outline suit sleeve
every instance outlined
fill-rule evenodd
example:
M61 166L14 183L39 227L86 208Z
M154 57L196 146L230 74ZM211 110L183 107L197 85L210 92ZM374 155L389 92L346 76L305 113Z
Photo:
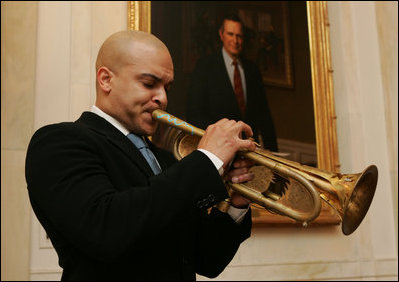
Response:
M220 274L231 261L236 253L241 243L245 240L250 237L252 224L251 217L251 208L247 213L244 219L240 224L236 224L232 218L226 213L224 213L215 208L213 208L211 213L205 216L201 228L201 234L198 245L196 258L198 259L196 263L197 267L196 272L201 275L212 278L214 278Z
M26 159L26 177L30 199L36 214L51 236L61 238L89 256L106 261L111 261L137 248L139 243L152 232L159 232L172 224L181 215L198 209L202 199L211 197L216 202L227 197L227 193L221 178L211 162L203 153L196 151L160 174L142 182L138 181L133 187L115 187L110 180L107 165L99 156L101 147L86 131L66 126L51 126L40 130L34 135L29 146ZM210 206L215 203L207 202ZM206 205L200 208L206 209Z

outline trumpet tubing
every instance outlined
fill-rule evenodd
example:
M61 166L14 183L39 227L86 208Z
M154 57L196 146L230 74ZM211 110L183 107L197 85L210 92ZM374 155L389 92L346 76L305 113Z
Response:
M371 204L376 188L378 176L378 171L376 165L371 165L365 169L362 173L352 174L342 174L319 169L305 165L276 156L269 152L258 147L255 151L251 152L245 151L239 151L237 154L252 160L256 163L264 166L274 172L287 178L291 178L295 180L304 187L311 197L313 209L309 212L302 211L293 209L277 201L272 197L266 197L265 194L243 184L239 184L227 183L228 186L257 204L267 209L289 217L301 222L305 225L315 219L319 215L321 208L321 198L337 211L341 218L342 224L342 232L346 235L353 233L361 223L367 212ZM205 131L190 124L161 110L155 110L152 114L154 119L176 129L170 132L165 147L173 152L176 159L180 159L197 148L200 138L204 135Z

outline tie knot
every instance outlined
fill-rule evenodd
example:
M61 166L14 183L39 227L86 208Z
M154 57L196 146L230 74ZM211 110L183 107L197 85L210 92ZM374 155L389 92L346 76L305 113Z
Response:
M127 136L130 140L139 150L143 148L147 148L148 146L147 144L142 137L132 133L129 133Z
M236 59L233 60L233 65L236 66L238 65L238 60Z

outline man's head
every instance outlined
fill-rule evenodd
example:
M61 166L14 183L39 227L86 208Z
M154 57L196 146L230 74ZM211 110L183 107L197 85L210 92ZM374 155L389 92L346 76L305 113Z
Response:
M131 132L141 135L150 135L154 134L156 128L156 124L151 115L152 111L158 108L165 109L167 104L167 92L174 79L173 63L169 52L166 46L157 38L151 34L139 31L122 31L114 34L107 38L101 47L98 54L96 64L96 85L97 95L96 104L99 108L119 121Z
M229 55L233 59L238 57L241 53L243 49L243 27L242 23L238 17L239 16L233 15L235 14L225 17L219 30L219 35L222 42L224 48Z

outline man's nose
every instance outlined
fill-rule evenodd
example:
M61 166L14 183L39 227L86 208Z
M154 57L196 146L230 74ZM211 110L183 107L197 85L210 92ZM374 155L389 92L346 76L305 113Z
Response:
M153 98L153 99L157 104L161 106L162 105L166 105L167 103L167 96L166 89L164 88L159 88L156 93Z
M234 43L237 44L241 44L241 40L242 40L240 36L238 35L236 36L234 36Z

